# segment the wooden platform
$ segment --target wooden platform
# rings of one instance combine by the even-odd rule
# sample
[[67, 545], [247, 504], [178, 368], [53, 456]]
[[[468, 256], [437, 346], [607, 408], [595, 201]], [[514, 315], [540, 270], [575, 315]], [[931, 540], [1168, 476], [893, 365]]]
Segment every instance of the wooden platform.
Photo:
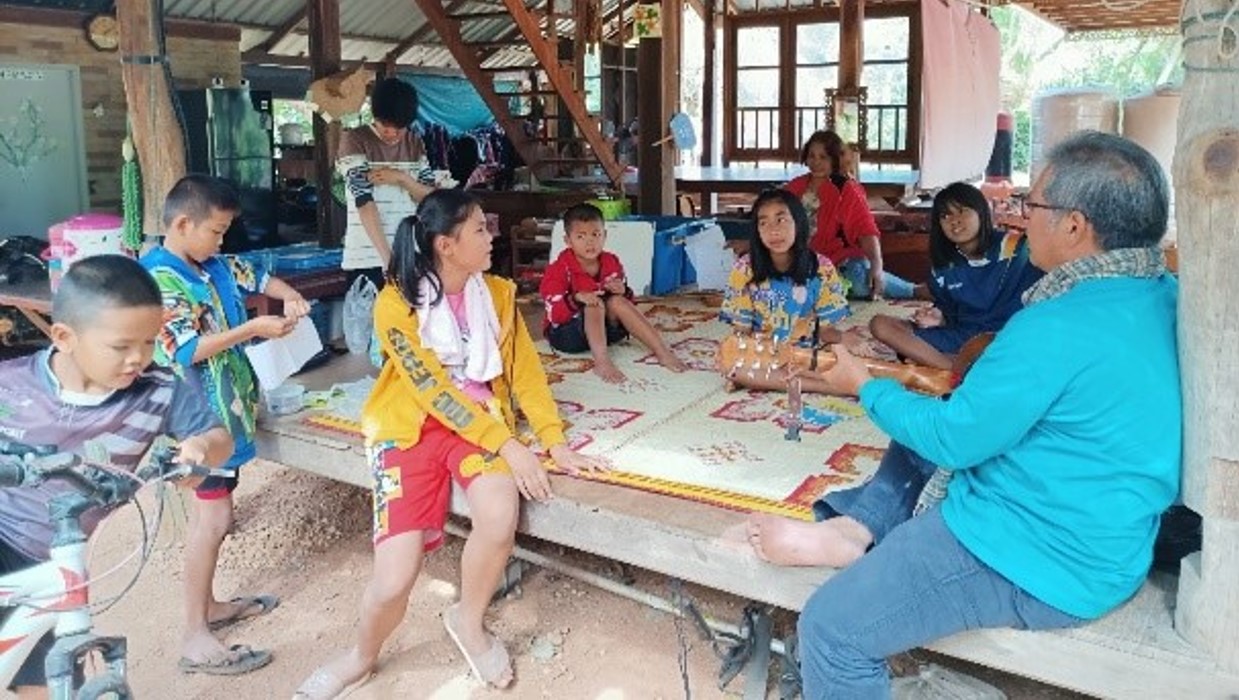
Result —
[[[771, 566], [756, 558], [745, 544], [729, 534], [745, 520], [742, 514], [696, 503], [619, 487], [551, 476], [556, 498], [548, 504], [525, 503], [519, 528], [524, 534], [797, 612], [811, 593], [834, 572], [828, 569], [790, 569]], [[1110, 698], [1231, 698], [1239, 696], [1239, 677], [1221, 675], [1214, 663], [1181, 640], [1171, 626], [1177, 581], [1172, 577], [1152, 579], [1132, 602], [1106, 618], [1079, 630], [1039, 633], [993, 630], [961, 634], [928, 647], [936, 651], [1080, 692]], [[262, 458], [368, 488], [369, 477], [361, 446], [355, 439], [304, 425], [305, 414], [261, 421], [257, 447]], [[360, 378], [367, 370], [365, 359], [349, 356], [297, 379], [313, 390]], [[454, 494], [452, 512], [467, 516], [467, 507], [460, 493]]]

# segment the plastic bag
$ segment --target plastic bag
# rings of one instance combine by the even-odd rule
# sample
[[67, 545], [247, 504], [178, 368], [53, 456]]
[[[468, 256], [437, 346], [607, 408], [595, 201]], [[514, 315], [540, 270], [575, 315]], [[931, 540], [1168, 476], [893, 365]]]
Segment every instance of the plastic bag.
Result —
[[892, 699], [897, 700], [1007, 700], [1006, 694], [989, 684], [961, 673], [931, 663], [921, 666], [918, 675], [893, 679], [892, 688]]
[[359, 276], [350, 287], [345, 295], [342, 324], [347, 348], [351, 354], [367, 354], [373, 334], [373, 312], [378, 289], [366, 276]]

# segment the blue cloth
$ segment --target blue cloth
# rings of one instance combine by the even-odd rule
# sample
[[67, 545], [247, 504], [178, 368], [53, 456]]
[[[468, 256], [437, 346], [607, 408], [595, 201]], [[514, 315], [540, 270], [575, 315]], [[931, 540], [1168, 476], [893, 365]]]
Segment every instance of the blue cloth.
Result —
[[[846, 259], [840, 263], [838, 267], [840, 273], [849, 284], [848, 298], [870, 298], [872, 294], [869, 281], [870, 263], [868, 259], [863, 257]], [[913, 299], [915, 285], [889, 272], [883, 271], [883, 277], [885, 288], [884, 297], [892, 299]]]
[[449, 134], [454, 135], [495, 123], [495, 118], [473, 85], [466, 79], [447, 76], [416, 74], [401, 74], [400, 78], [414, 86], [418, 95], [418, 113], [415, 121], [424, 126], [434, 122], [447, 128]]
[[892, 696], [885, 658], [964, 630], [1000, 627], [1037, 630], [1077, 626], [1083, 621], [1042, 602], [978, 559], [951, 533], [937, 508], [897, 526], [876, 548], [826, 582], [811, 597], [802, 611], [798, 626], [803, 693], [805, 700], [886, 700]]
[[[965, 340], [979, 333], [999, 331], [1010, 317], [1023, 307], [1021, 295], [1045, 274], [1030, 263], [1026, 237], [1022, 234], [1003, 234], [995, 232], [989, 249], [983, 259], [972, 262], [956, 250], [949, 265], [932, 269], [928, 286], [936, 306], [943, 314], [944, 326], [958, 328], [966, 334]], [[960, 348], [950, 350], [934, 345], [940, 351], [954, 353]], [[932, 346], [935, 340], [925, 337]]]
[[951, 530], [969, 552], [1033, 596], [1064, 612], [1087, 619], [1099, 617], [1133, 595], [1147, 575], [1160, 514], [1175, 500], [1179, 484], [1182, 418], [1175, 326], [1177, 283], [1170, 274], [1151, 279], [1111, 278], [1082, 281], [1060, 296], [1043, 301], [1016, 313], [947, 401], [911, 394], [892, 379], [869, 380], [859, 392], [862, 405], [880, 429], [933, 464], [956, 471], [941, 512]]

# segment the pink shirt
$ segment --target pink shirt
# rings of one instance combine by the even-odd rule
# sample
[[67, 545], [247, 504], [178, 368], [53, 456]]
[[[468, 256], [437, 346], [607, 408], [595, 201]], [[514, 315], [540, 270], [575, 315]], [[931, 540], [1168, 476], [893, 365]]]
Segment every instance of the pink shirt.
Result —
[[[485, 403], [494, 396], [489, 384], [474, 381], [452, 372], [453, 383], [467, 395], [480, 403]], [[445, 294], [447, 302], [463, 338], [468, 342], [469, 338], [469, 329], [464, 294], [465, 293]]]

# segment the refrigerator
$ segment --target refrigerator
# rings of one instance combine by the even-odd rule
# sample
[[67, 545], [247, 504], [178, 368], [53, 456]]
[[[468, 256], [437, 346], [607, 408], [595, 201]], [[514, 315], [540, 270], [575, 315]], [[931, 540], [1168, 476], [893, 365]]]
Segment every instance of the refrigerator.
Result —
[[272, 93], [244, 88], [210, 88], [177, 91], [183, 116], [188, 157], [187, 168], [189, 172], [210, 174], [227, 180], [237, 189], [241, 202], [241, 212], [225, 235], [223, 252], [230, 253], [281, 245], [277, 227], [277, 202], [273, 154], [274, 142]]

